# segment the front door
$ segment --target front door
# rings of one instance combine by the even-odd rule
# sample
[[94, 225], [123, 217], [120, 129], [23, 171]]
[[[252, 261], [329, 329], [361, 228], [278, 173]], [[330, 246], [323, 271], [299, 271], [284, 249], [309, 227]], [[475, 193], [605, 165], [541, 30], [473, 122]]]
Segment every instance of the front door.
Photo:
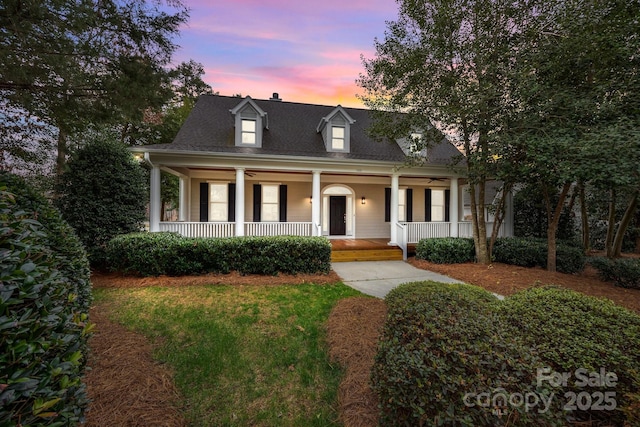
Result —
[[346, 235], [346, 196], [330, 196], [330, 224], [329, 235]]

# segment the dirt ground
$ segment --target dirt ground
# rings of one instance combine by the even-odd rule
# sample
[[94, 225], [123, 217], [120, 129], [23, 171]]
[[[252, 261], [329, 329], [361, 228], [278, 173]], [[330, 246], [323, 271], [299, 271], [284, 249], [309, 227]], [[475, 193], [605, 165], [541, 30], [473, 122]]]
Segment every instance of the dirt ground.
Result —
[[[111, 307], [98, 303], [91, 310], [91, 320], [98, 327], [90, 342], [92, 350], [88, 363], [90, 369], [85, 378], [92, 403], [87, 414], [87, 425], [92, 427], [108, 425], [129, 426], [186, 426], [179, 405], [180, 397], [172, 382], [172, 373], [168, 368], [154, 361], [151, 356], [152, 349], [146, 338], [108, 320]], [[339, 417], [346, 427], [377, 426], [377, 402], [368, 382], [379, 335], [386, 316], [386, 307], [383, 301], [375, 298], [355, 297], [340, 301], [331, 313], [327, 326], [327, 336], [331, 358], [345, 367], [346, 375], [338, 390]], [[439, 265], [410, 258], [410, 263], [418, 267], [441, 273], [503, 295], [509, 295], [521, 289], [542, 284], [555, 284], [599, 297], [605, 297], [640, 314], [640, 291], [619, 288], [598, 278], [595, 270], [588, 268], [581, 274], [569, 275], [501, 264], [483, 265], [473, 264]], [[250, 285], [263, 285], [313, 283], [323, 284], [337, 282], [340, 278], [332, 271], [329, 275], [308, 275], [268, 277], [262, 276], [220, 275], [138, 278], [99, 274], [92, 275], [92, 282], [95, 288], [161, 286], [179, 286], [205, 284]]]

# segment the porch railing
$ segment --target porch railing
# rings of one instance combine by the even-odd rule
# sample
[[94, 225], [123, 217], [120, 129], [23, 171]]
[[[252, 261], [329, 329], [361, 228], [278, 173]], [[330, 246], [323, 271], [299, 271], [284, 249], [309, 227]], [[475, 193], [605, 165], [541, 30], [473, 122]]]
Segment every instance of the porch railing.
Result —
[[446, 237], [450, 236], [450, 222], [410, 222], [404, 223], [407, 227], [408, 243], [416, 243], [423, 238]]
[[[473, 227], [471, 222], [460, 222], [458, 225], [458, 237], [466, 237], [470, 238], [473, 237]], [[486, 222], [487, 237], [490, 237], [493, 227], [493, 222]], [[498, 237], [505, 237], [505, 228], [503, 223], [498, 232]]]
[[245, 224], [245, 235], [250, 236], [269, 236], [284, 235], [307, 236], [312, 236], [312, 222], [250, 222]]
[[403, 252], [403, 260], [407, 260], [408, 246], [409, 241], [408, 238], [408, 223], [395, 223], [397, 238], [397, 244]]
[[231, 237], [235, 235], [235, 223], [231, 222], [159, 222], [159, 230], [162, 231], [176, 232], [186, 237]]

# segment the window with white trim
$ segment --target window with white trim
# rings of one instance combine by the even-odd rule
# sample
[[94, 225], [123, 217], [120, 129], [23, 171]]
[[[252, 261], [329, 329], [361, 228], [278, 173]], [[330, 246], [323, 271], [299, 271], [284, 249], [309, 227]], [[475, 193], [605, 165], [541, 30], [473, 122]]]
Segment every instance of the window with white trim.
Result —
[[406, 189], [399, 189], [398, 192], [398, 221], [402, 222], [407, 220], [406, 219]]
[[261, 220], [267, 222], [279, 222], [279, 184], [262, 184], [262, 197]]
[[226, 222], [228, 219], [228, 183], [210, 183], [209, 188], [210, 193], [209, 200], [210, 205], [209, 210], [209, 220], [217, 222]]
[[332, 126], [331, 129], [332, 134], [331, 137], [331, 146], [333, 150], [345, 150], [345, 126]]
[[445, 221], [445, 190], [437, 190], [433, 189], [431, 193], [431, 221]]
[[242, 144], [246, 144], [255, 145], [257, 140], [256, 135], [257, 125], [255, 119], [249, 119], [243, 118], [241, 121], [241, 138]]

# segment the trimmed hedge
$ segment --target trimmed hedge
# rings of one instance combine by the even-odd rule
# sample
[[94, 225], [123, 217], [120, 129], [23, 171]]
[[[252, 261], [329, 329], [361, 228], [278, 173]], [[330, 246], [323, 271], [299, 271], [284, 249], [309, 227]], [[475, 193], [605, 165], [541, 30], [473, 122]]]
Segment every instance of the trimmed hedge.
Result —
[[[640, 354], [640, 317], [608, 300], [599, 299], [566, 289], [553, 287], [543, 287], [530, 289], [514, 294], [498, 306], [500, 315], [510, 327], [510, 334], [519, 335], [525, 344], [533, 348], [556, 373], [571, 373], [567, 386], [560, 392], [556, 392], [557, 399], [564, 399], [564, 392], [587, 393], [611, 391], [615, 392], [618, 411], [578, 411], [574, 414], [581, 419], [606, 419], [622, 423], [624, 415], [619, 409], [632, 405], [627, 394], [639, 394]], [[586, 369], [588, 373], [595, 372], [599, 373], [602, 368], [617, 375], [618, 381], [615, 389], [591, 386], [577, 387], [575, 371], [580, 368]]]
[[441, 264], [447, 264], [473, 262], [475, 258], [475, 250], [473, 238], [458, 238], [447, 237], [443, 238], [435, 238], [421, 239], [416, 246], [416, 259], [424, 259], [430, 262]]
[[[549, 388], [537, 387], [535, 380], [537, 361], [528, 347], [522, 345], [515, 335], [506, 334], [507, 327], [496, 312], [497, 299], [482, 289], [468, 285], [416, 282], [399, 286], [388, 294], [386, 299], [389, 311], [371, 376], [373, 389], [378, 394], [381, 410], [380, 424], [385, 426], [434, 425], [492, 426], [513, 425], [525, 426], [562, 424], [562, 415], [556, 406], [542, 412], [542, 406], [530, 408], [508, 404], [509, 396], [531, 394], [549, 399]], [[509, 415], [501, 416], [495, 409], [503, 409]], [[487, 392], [489, 401], [480, 397]]]
[[[547, 257], [548, 249], [546, 239], [510, 237], [496, 239], [493, 250], [492, 256], [496, 262], [527, 267], [538, 267], [546, 268], [547, 264]], [[575, 245], [562, 242], [558, 242], [556, 252], [557, 271], [570, 274], [579, 272], [583, 270], [586, 260], [583, 250]]]
[[330, 270], [331, 246], [327, 238], [319, 237], [276, 236], [266, 237], [196, 238], [187, 238], [175, 233], [133, 233], [114, 238], [107, 245], [107, 263], [112, 270], [149, 276], [168, 275], [175, 276], [180, 275], [210, 273], [227, 273], [232, 270], [245, 274], [277, 275], [279, 273], [291, 274], [306, 273], [312, 274], [321, 273], [327, 274]]
[[21, 178], [0, 171], [0, 331], [0, 425], [75, 425], [84, 421], [84, 414], [88, 401], [82, 379], [87, 351], [87, 339], [92, 326], [88, 322], [88, 309], [91, 302], [91, 291], [89, 277], [89, 266], [85, 252], [73, 230], [43, 196], [31, 189]]
[[612, 281], [617, 286], [635, 289], [640, 289], [640, 259], [610, 259], [602, 257], [593, 257], [588, 260], [588, 263], [598, 270], [600, 277], [606, 281]]

